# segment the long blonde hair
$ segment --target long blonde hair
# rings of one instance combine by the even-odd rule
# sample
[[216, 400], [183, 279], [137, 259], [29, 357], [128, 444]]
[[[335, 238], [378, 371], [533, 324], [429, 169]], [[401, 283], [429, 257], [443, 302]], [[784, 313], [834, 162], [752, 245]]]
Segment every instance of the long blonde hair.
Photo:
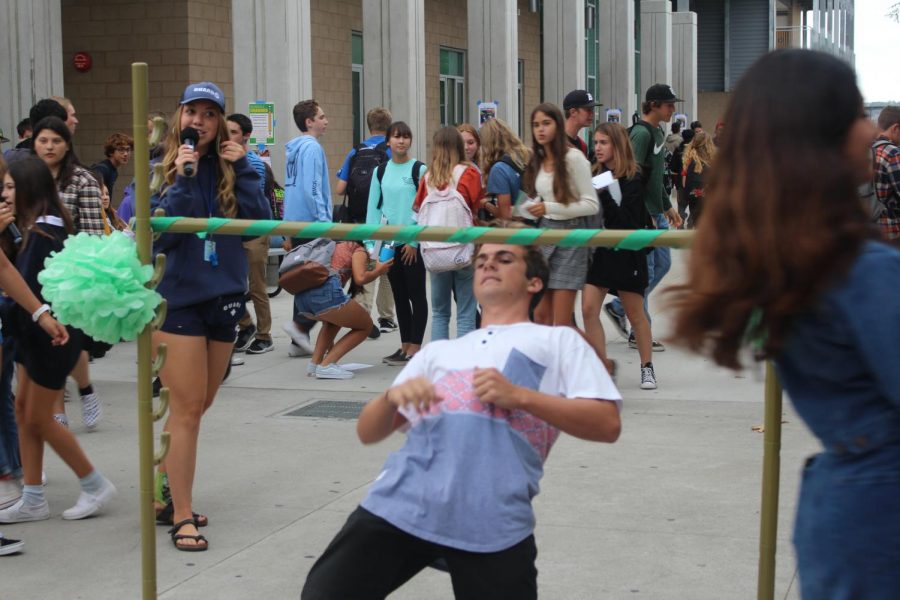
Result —
[[701, 173], [706, 167], [710, 166], [716, 153], [716, 148], [710, 136], [705, 131], [700, 131], [694, 137], [691, 143], [686, 146], [682, 163], [686, 166], [693, 163], [695, 173]]
[[486, 176], [494, 164], [502, 159], [504, 155], [508, 155], [523, 172], [531, 157], [531, 152], [511, 129], [507, 123], [500, 119], [494, 118], [489, 120], [481, 127], [481, 167]]
[[[639, 166], [635, 160], [632, 146], [626, 129], [619, 123], [606, 122], [600, 124], [594, 132], [594, 136], [599, 133], [608, 137], [611, 143], [615, 164], [613, 175], [616, 179], [632, 179], [639, 171]], [[594, 174], [607, 170], [605, 166], [596, 161], [593, 167]]]
[[432, 157], [427, 172], [428, 185], [438, 189], [442, 188], [450, 183], [454, 167], [459, 164], [466, 164], [464, 141], [459, 131], [454, 126], [445, 126], [437, 131], [433, 136], [432, 149]]
[[[218, 173], [217, 198], [220, 210], [225, 217], [234, 218], [237, 214], [237, 201], [234, 191], [234, 186], [236, 177], [232, 163], [224, 159], [221, 155], [217, 155], [217, 169]], [[183, 104], [175, 111], [166, 135], [165, 144], [165, 152], [161, 163], [166, 185], [170, 186], [174, 183], [177, 172], [175, 161], [181, 143], [180, 139], [181, 131], [181, 116], [184, 109]], [[213, 142], [217, 148], [220, 143], [228, 140], [226, 120], [224, 113], [219, 113], [219, 122], [216, 138]]]

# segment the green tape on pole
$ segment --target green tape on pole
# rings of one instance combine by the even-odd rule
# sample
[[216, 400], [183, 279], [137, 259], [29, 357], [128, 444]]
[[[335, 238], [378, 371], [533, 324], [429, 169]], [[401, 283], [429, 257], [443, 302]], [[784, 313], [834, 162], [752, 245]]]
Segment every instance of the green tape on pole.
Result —
[[281, 221], [273, 220], [260, 220], [247, 227], [244, 232], [244, 235], [257, 237], [267, 235], [283, 223]]
[[570, 231], [563, 239], [559, 241], [557, 245], [561, 247], [585, 247], [592, 237], [601, 230], [593, 229], [576, 229]]
[[448, 242], [463, 243], [473, 243], [485, 233], [491, 231], [491, 228], [485, 227], [467, 227], [469, 228], [460, 229], [453, 233], [447, 240]]
[[615, 249], [628, 250], [639, 250], [647, 247], [658, 237], [668, 230], [663, 229], [658, 229], [654, 230], [638, 230], [633, 232], [626, 237], [614, 247]]
[[519, 229], [509, 236], [507, 242], [511, 244], [532, 245], [539, 236], [547, 230], [539, 229]]
[[376, 224], [359, 224], [354, 226], [352, 230], [346, 234], [345, 239], [348, 240], [362, 241], [370, 239], [373, 234], [380, 229], [380, 225]]
[[227, 224], [232, 220], [230, 219], [218, 217], [210, 217], [207, 221], [206, 233], [214, 233], [218, 229]]
[[324, 222], [318, 222], [316, 223], [311, 223], [303, 227], [296, 233], [294, 237], [301, 238], [313, 238], [326, 237], [327, 235], [336, 223]]
[[157, 232], [165, 232], [176, 223], [185, 217], [176, 216], [174, 217], [154, 217], [150, 219], [151, 229]]
[[395, 236], [394, 239], [398, 242], [406, 244], [416, 241], [418, 235], [425, 230], [425, 226], [413, 225], [404, 226]]

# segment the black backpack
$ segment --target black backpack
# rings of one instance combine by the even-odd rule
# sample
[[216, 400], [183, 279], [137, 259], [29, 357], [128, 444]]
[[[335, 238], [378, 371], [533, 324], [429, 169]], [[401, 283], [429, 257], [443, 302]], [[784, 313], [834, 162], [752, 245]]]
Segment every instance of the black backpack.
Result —
[[[425, 164], [420, 161], [414, 160], [412, 168], [411, 175], [414, 189], [417, 191], [419, 186], [419, 175], [421, 168]], [[386, 172], [387, 162], [385, 162], [377, 167], [376, 176], [380, 186]], [[384, 195], [382, 191], [376, 208], [380, 211], [383, 205]]]
[[363, 144], [359, 144], [354, 148], [355, 152], [350, 162], [345, 199], [346, 208], [343, 221], [357, 223], [365, 223], [367, 210], [369, 191], [372, 177], [379, 166], [386, 163], [388, 159], [388, 147], [385, 141], [373, 146], [367, 146]]
[[[663, 180], [664, 190], [666, 195], [670, 195], [673, 185], [673, 179], [671, 173], [667, 167], [671, 161], [672, 153], [666, 148], [663, 162], [665, 166], [663, 174]], [[644, 188], [648, 186], [651, 178], [650, 175], [652, 171], [652, 163], [650, 160], [651, 151], [648, 146], [648, 154], [637, 161], [641, 168], [641, 174], [644, 180]], [[655, 141], [653, 126], [642, 120], [637, 120], [628, 130], [629, 136], [636, 127], [644, 127], [650, 134], [651, 146], [655, 145]]]

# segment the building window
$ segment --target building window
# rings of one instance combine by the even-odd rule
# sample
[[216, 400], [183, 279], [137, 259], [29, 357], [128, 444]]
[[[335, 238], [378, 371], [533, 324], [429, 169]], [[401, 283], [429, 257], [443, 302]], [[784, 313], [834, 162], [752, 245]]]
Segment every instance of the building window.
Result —
[[440, 48], [440, 122], [442, 126], [455, 125], [466, 121], [465, 108], [466, 102], [465, 79], [465, 55], [463, 51], [446, 48]]
[[354, 146], [358, 144], [366, 137], [365, 110], [363, 104], [363, 42], [362, 33], [353, 31], [351, 35], [352, 73], [351, 72], [353, 128], [353, 142]]
[[[598, 77], [599, 73], [599, 54], [600, 50], [599, 37], [599, 21], [598, 0], [585, 0], [585, 46], [586, 58], [585, 62], [586, 70], [586, 89], [595, 99], [599, 97]], [[593, 130], [599, 122], [599, 111], [595, 110], [591, 130]], [[590, 130], [585, 135], [590, 136]], [[590, 146], [589, 136], [587, 140]]]
[[523, 86], [524, 82], [524, 60], [519, 59], [517, 63], [517, 95], [518, 117], [517, 128], [518, 126], [518, 134], [520, 138], [523, 136], [524, 90]]

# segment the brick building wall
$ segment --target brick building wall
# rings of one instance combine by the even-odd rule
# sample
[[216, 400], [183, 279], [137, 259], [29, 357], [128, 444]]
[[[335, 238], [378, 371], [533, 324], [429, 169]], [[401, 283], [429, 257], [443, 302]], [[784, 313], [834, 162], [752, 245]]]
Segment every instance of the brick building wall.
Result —
[[[351, 81], [352, 60], [351, 49], [352, 31], [362, 31], [362, 0], [311, 0], [310, 9], [312, 40], [312, 76], [313, 96], [322, 107], [329, 121], [327, 132], [321, 141], [326, 153], [333, 190], [337, 180], [336, 174], [349, 150], [353, 147], [353, 109]], [[292, 123], [289, 139], [300, 133]], [[334, 196], [333, 201], [337, 203], [340, 199]]]
[[[124, 0], [62, 0], [63, 61], [65, 94], [74, 103], [80, 123], [76, 132], [75, 145], [81, 161], [88, 165], [103, 159], [103, 144], [110, 133], [119, 132], [132, 133], [131, 65], [134, 61], [149, 64], [149, 108], [172, 114], [185, 87], [191, 81], [210, 80], [221, 86], [226, 95], [228, 109], [232, 108], [230, 101], [233, 88], [230, 0], [205, 0], [140, 2]], [[89, 52], [93, 60], [93, 68], [85, 73], [77, 72], [72, 65], [72, 56], [79, 51]], [[130, 163], [120, 170], [120, 182], [116, 186], [113, 201], [117, 204], [134, 170]]]
[[[425, 135], [427, 152], [430, 158], [431, 140], [440, 125], [440, 64], [440, 47], [447, 47], [464, 51], [468, 49], [467, 15], [467, 2], [448, 2], [444, 0], [425, 0], [425, 79], [427, 87], [426, 92], [426, 132], [412, 132], [417, 135]], [[474, 109], [466, 104], [465, 114], [468, 121], [474, 120]], [[466, 77], [468, 77], [468, 66], [466, 66]], [[468, 78], [466, 82], [467, 90], [469, 85]]]

